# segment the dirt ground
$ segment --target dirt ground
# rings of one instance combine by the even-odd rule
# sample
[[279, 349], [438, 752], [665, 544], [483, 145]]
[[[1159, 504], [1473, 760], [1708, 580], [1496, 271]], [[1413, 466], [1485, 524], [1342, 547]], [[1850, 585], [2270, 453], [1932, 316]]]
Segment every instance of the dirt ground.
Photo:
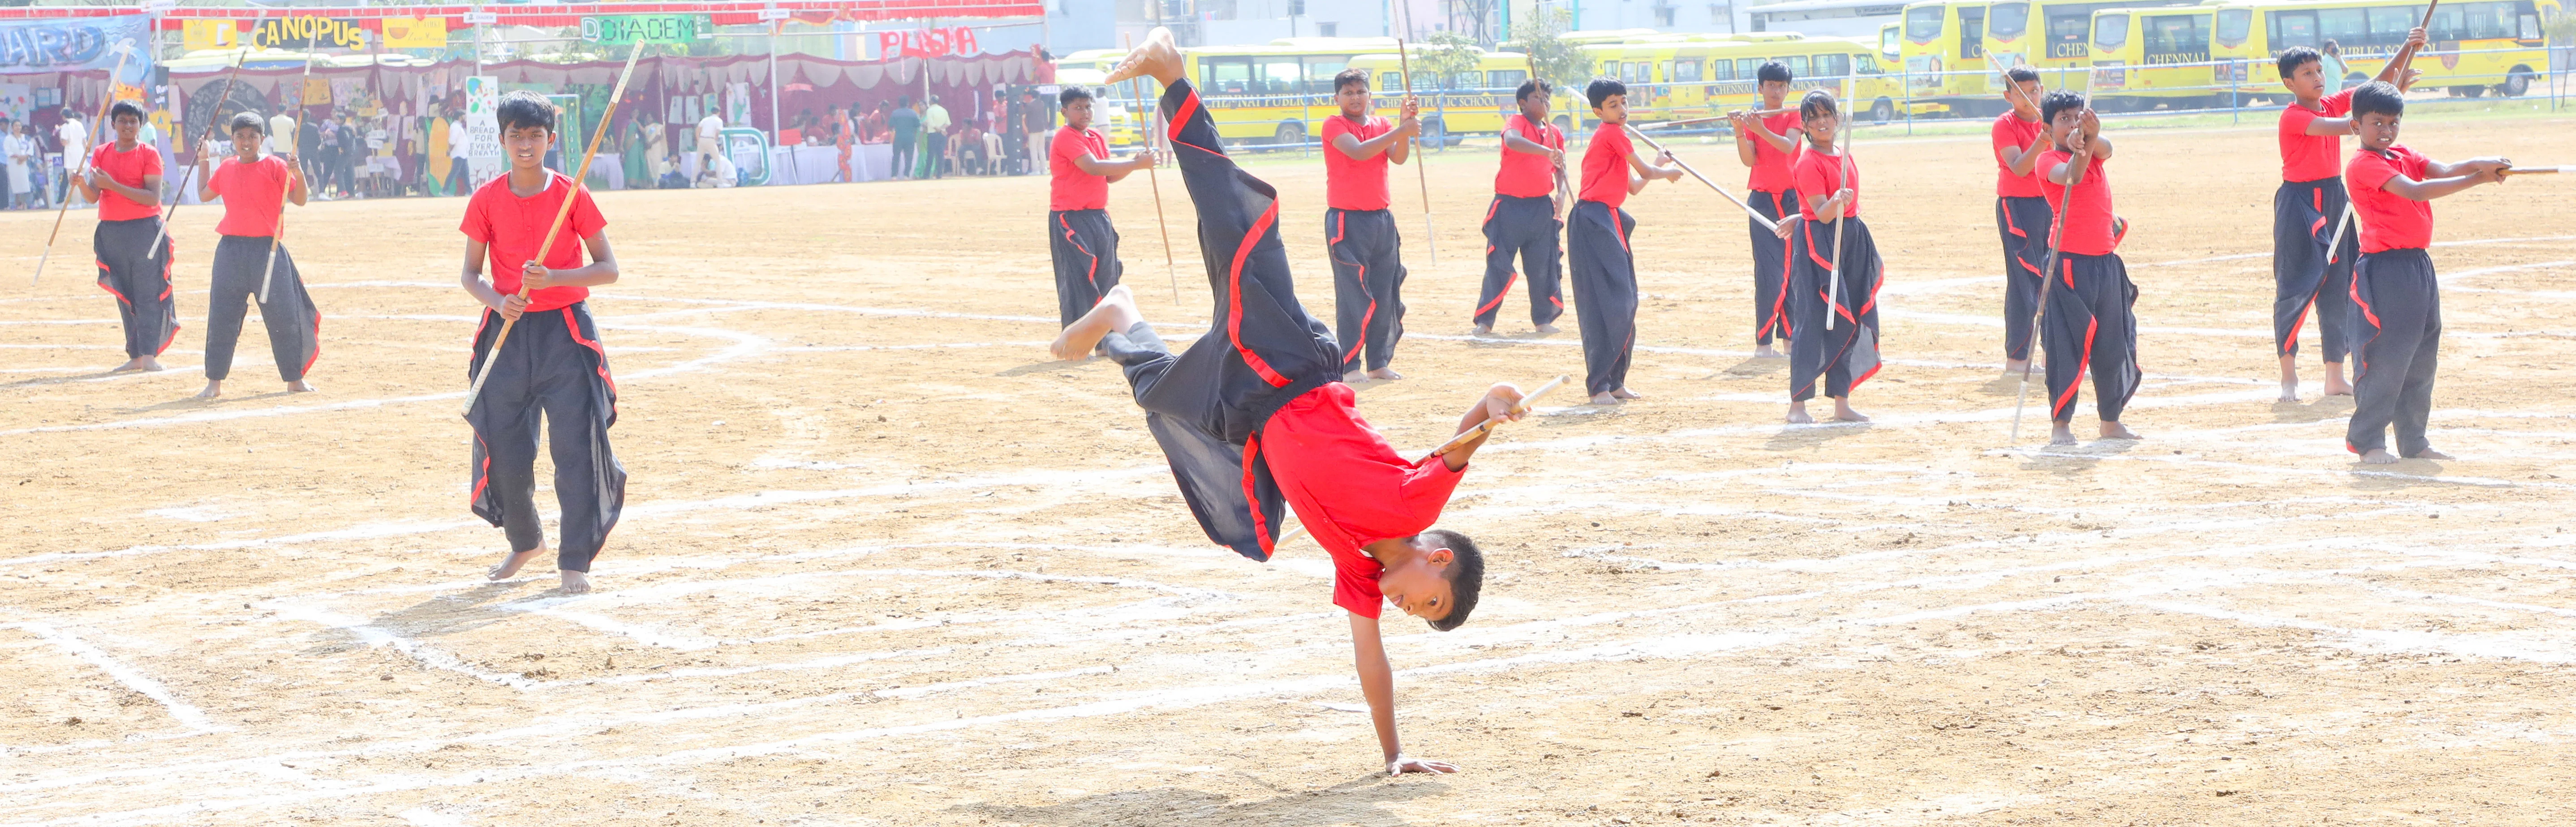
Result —
[[[1054, 320], [1039, 178], [600, 196], [627, 276], [593, 300], [624, 396], [614, 444], [633, 480], [590, 596], [551, 594], [552, 573], [482, 584], [504, 540], [465, 511], [468, 431], [457, 416], [473, 305], [456, 287], [461, 199], [326, 203], [292, 212], [289, 241], [325, 316], [316, 394], [282, 394], [254, 323], [225, 399], [197, 402], [213, 209], [179, 212], [181, 332], [161, 374], [122, 375], [113, 300], [87, 282], [91, 217], [75, 212], [41, 285], [26, 288], [52, 214], [0, 214], [0, 492], [0, 821], [9, 824], [811, 825], [2010, 824], [2567, 824], [2576, 611], [2568, 506], [2576, 500], [2576, 382], [2562, 354], [2576, 335], [2576, 182], [2529, 178], [2438, 202], [2437, 258], [2449, 307], [2433, 440], [2462, 459], [2364, 471], [2341, 446], [2348, 398], [2319, 399], [2313, 348], [2300, 404], [2276, 404], [2267, 231], [2276, 159], [2270, 128], [2120, 132], [2111, 170], [2137, 285], [2147, 383], [2126, 421], [2148, 439], [2047, 451], [2038, 416], [2008, 440], [2016, 384], [1999, 378], [2001, 284], [1984, 139], [1859, 136], [1866, 215], [1888, 257], [1884, 372], [1856, 395], [1873, 424], [1784, 427], [1785, 365], [1751, 358], [1748, 240], [1741, 215], [1695, 183], [1659, 184], [1631, 201], [1645, 301], [1632, 384], [1647, 400], [1595, 409], [1569, 392], [1481, 453], [1444, 523], [1481, 538], [1493, 572], [1473, 623], [1448, 634], [1389, 619], [1408, 750], [1465, 767], [1457, 776], [1382, 779], [1322, 552], [1302, 540], [1262, 566], [1208, 545], [1192, 523], [1112, 364], [1042, 362]], [[1408, 453], [1434, 445], [1484, 384], [1583, 372], [1575, 334], [1535, 337], [1516, 293], [1496, 338], [1468, 339], [1493, 151], [1478, 148], [1431, 163], [1439, 262], [1422, 242], [1413, 169], [1395, 179], [1411, 274], [1401, 380], [1360, 389], [1370, 419]], [[1159, 181], [1182, 274], [1176, 307], [1145, 179], [1112, 188], [1129, 281], [1170, 332], [1193, 333], [1210, 308], [1177, 175]], [[2562, 164], [2573, 120], [2409, 124], [2407, 142], [2441, 159], [2488, 153]], [[1285, 231], [1310, 307], [1329, 308], [1318, 161], [1256, 163], [1283, 192]], [[1684, 156], [1732, 188], [1744, 178], [1728, 147], [1691, 145]]]

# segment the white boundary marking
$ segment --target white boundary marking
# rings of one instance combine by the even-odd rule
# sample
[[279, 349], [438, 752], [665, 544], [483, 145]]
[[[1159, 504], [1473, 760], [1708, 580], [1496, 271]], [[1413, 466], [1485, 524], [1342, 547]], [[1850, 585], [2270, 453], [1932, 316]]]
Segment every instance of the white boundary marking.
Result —
[[34, 622], [16, 622], [1, 624], [17, 628], [55, 645], [71, 655], [96, 667], [134, 691], [144, 695], [161, 704], [170, 716], [193, 733], [211, 732], [223, 730], [199, 709], [175, 697], [166, 686], [116, 659], [89, 643], [47, 624]]

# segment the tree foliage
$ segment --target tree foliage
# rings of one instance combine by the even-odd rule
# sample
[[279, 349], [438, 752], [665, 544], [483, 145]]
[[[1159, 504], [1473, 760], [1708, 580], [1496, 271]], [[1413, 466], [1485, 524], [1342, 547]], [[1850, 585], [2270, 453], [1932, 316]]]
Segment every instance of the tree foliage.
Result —
[[1541, 5], [1527, 23], [1514, 26], [1515, 39], [1528, 58], [1536, 75], [1548, 80], [1561, 89], [1579, 89], [1593, 75], [1589, 63], [1576, 45], [1562, 39], [1570, 25], [1570, 15], [1566, 10]]

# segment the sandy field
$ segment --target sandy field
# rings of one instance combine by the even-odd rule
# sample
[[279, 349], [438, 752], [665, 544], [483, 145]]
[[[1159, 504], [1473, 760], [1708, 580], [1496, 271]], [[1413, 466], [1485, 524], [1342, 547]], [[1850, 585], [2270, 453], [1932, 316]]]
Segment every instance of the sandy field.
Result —
[[[74, 212], [42, 284], [28, 288], [52, 214], [0, 214], [0, 824], [358, 825], [2567, 824], [2576, 735], [2576, 535], [2564, 534], [2576, 493], [2576, 375], [2562, 355], [2576, 337], [2576, 182], [2533, 177], [2438, 202], [2437, 258], [2449, 307], [2432, 439], [2461, 459], [2363, 470], [2341, 446], [2349, 398], [2318, 399], [2314, 350], [2301, 403], [2276, 403], [2267, 230], [2277, 167], [2270, 124], [2225, 130], [2119, 131], [2110, 173], [2125, 217], [2148, 382], [2125, 420], [2148, 439], [2047, 450], [2039, 415], [2009, 440], [2016, 383], [1999, 377], [2001, 285], [1984, 138], [1859, 135], [1865, 211], [1888, 258], [1884, 372], [1855, 398], [1873, 424], [1785, 427], [1785, 364], [1752, 358], [1748, 238], [1741, 214], [1687, 179], [1632, 198], [1644, 302], [1630, 405], [1594, 407], [1567, 393], [1481, 452], [1444, 522], [1482, 540], [1492, 571], [1474, 622], [1451, 634], [1388, 620], [1408, 750], [1464, 766], [1457, 776], [1382, 778], [1322, 551], [1304, 540], [1255, 565], [1200, 537], [1112, 363], [1043, 361], [1054, 319], [1041, 178], [601, 195], [626, 276], [592, 300], [624, 395], [614, 442], [631, 478], [627, 511], [584, 596], [553, 594], [553, 572], [481, 583], [504, 538], [466, 512], [468, 430], [457, 415], [474, 304], [456, 287], [462, 199], [327, 203], [291, 212], [289, 241], [325, 316], [316, 394], [284, 395], [253, 322], [225, 399], [194, 401], [215, 211], [179, 212], [179, 335], [162, 374], [122, 375], [113, 300], [88, 282], [91, 217]], [[1397, 169], [1411, 275], [1401, 379], [1360, 389], [1370, 420], [1408, 453], [1436, 444], [1483, 385], [1583, 372], [1575, 334], [1535, 337], [1516, 293], [1494, 338], [1468, 338], [1492, 149], [1456, 150], [1429, 164], [1439, 263], [1422, 242], [1414, 171]], [[1176, 303], [1143, 177], [1113, 187], [1129, 280], [1169, 333], [1196, 333], [1211, 307], [1176, 173], [1159, 181], [1182, 271]], [[2576, 119], [2410, 123], [2407, 142], [2441, 159], [2488, 153], [2562, 164]], [[1330, 308], [1318, 160], [1257, 162], [1283, 192], [1285, 233], [1310, 307]], [[1740, 188], [1731, 147], [1690, 145], [1683, 157]]]

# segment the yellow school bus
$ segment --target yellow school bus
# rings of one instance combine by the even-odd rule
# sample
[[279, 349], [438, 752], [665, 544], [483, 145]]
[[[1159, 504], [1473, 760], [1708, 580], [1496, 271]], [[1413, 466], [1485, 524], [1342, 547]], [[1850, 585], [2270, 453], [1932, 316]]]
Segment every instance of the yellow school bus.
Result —
[[[2397, 0], [2275, 0], [2256, 2], [2216, 2], [2213, 43], [2219, 57], [2244, 59], [2245, 91], [2282, 97], [2275, 58], [2282, 52], [2301, 45], [2321, 50], [2326, 40], [2335, 40], [2346, 63], [2346, 88], [2374, 77], [2425, 13], [2423, 4]], [[2476, 97], [2492, 89], [2505, 96], [2521, 96], [2549, 66], [2542, 23], [2566, 12], [2559, 0], [2475, 0], [2471, 2], [2445, 2], [2437, 7], [2427, 32], [2432, 45], [2410, 66], [2424, 73], [2415, 88], [2446, 88], [2454, 95]]]
[[[1455, 143], [1467, 134], [1498, 134], [1507, 118], [1518, 111], [1515, 93], [1530, 75], [1527, 55], [1513, 52], [1487, 52], [1480, 55], [1477, 68], [1445, 76], [1424, 68], [1425, 58], [1419, 50], [1413, 57], [1412, 89], [1422, 103], [1423, 142], [1435, 144]], [[1403, 59], [1391, 52], [1354, 57], [1347, 66], [1371, 71], [1377, 114], [1393, 118], [1405, 86], [1402, 73]]]
[[1101, 132], [1112, 147], [1142, 145], [1141, 119], [1152, 116], [1150, 102], [1139, 102], [1135, 97], [1144, 94], [1141, 84], [1127, 83], [1113, 87], [1105, 84], [1106, 71], [1082, 66], [1066, 67], [1060, 64], [1056, 74], [1058, 86], [1082, 86], [1092, 94], [1094, 110], [1092, 128]]
[[1947, 105], [1951, 111], [1970, 116], [1994, 116], [2010, 107], [2001, 97], [2002, 82], [1994, 67], [2027, 64], [2044, 71], [2059, 70], [2050, 80], [2069, 80], [2063, 85], [2079, 85], [2082, 73], [2069, 71], [2090, 66], [2093, 59], [2090, 47], [2093, 13], [2107, 8], [2193, 6], [2198, 0], [2094, 0], [2086, 2], [2039, 0], [1988, 3], [1981, 0], [1929, 0], [1906, 5], [1899, 22], [1902, 66], [1915, 99]]
[[1857, 108], [1882, 121], [1894, 116], [1903, 104], [1902, 86], [1885, 72], [1873, 44], [1865, 38], [1808, 37], [1795, 33], [1762, 33], [1758, 34], [1668, 36], [1635, 43], [1583, 47], [1601, 76], [1616, 78], [1631, 86], [1630, 104], [1633, 121], [1654, 122], [1703, 117], [1733, 109], [1757, 107], [1760, 102], [1757, 73], [1762, 64], [1776, 59], [1786, 65], [1793, 77], [1792, 96], [1819, 87], [1852, 98]]
[[1283, 38], [1266, 45], [1184, 48], [1185, 75], [1196, 85], [1221, 137], [1233, 142], [1303, 144], [1314, 133], [1323, 118], [1334, 114], [1332, 79], [1358, 56], [1393, 52], [1397, 44], [1392, 38], [1308, 38]]
[[2095, 107], [2109, 111], [2141, 111], [2163, 106], [2174, 109], [2199, 108], [2224, 99], [2235, 83], [2228, 66], [2210, 66], [2213, 10], [2207, 6], [2110, 9], [2094, 12], [2091, 43]]

